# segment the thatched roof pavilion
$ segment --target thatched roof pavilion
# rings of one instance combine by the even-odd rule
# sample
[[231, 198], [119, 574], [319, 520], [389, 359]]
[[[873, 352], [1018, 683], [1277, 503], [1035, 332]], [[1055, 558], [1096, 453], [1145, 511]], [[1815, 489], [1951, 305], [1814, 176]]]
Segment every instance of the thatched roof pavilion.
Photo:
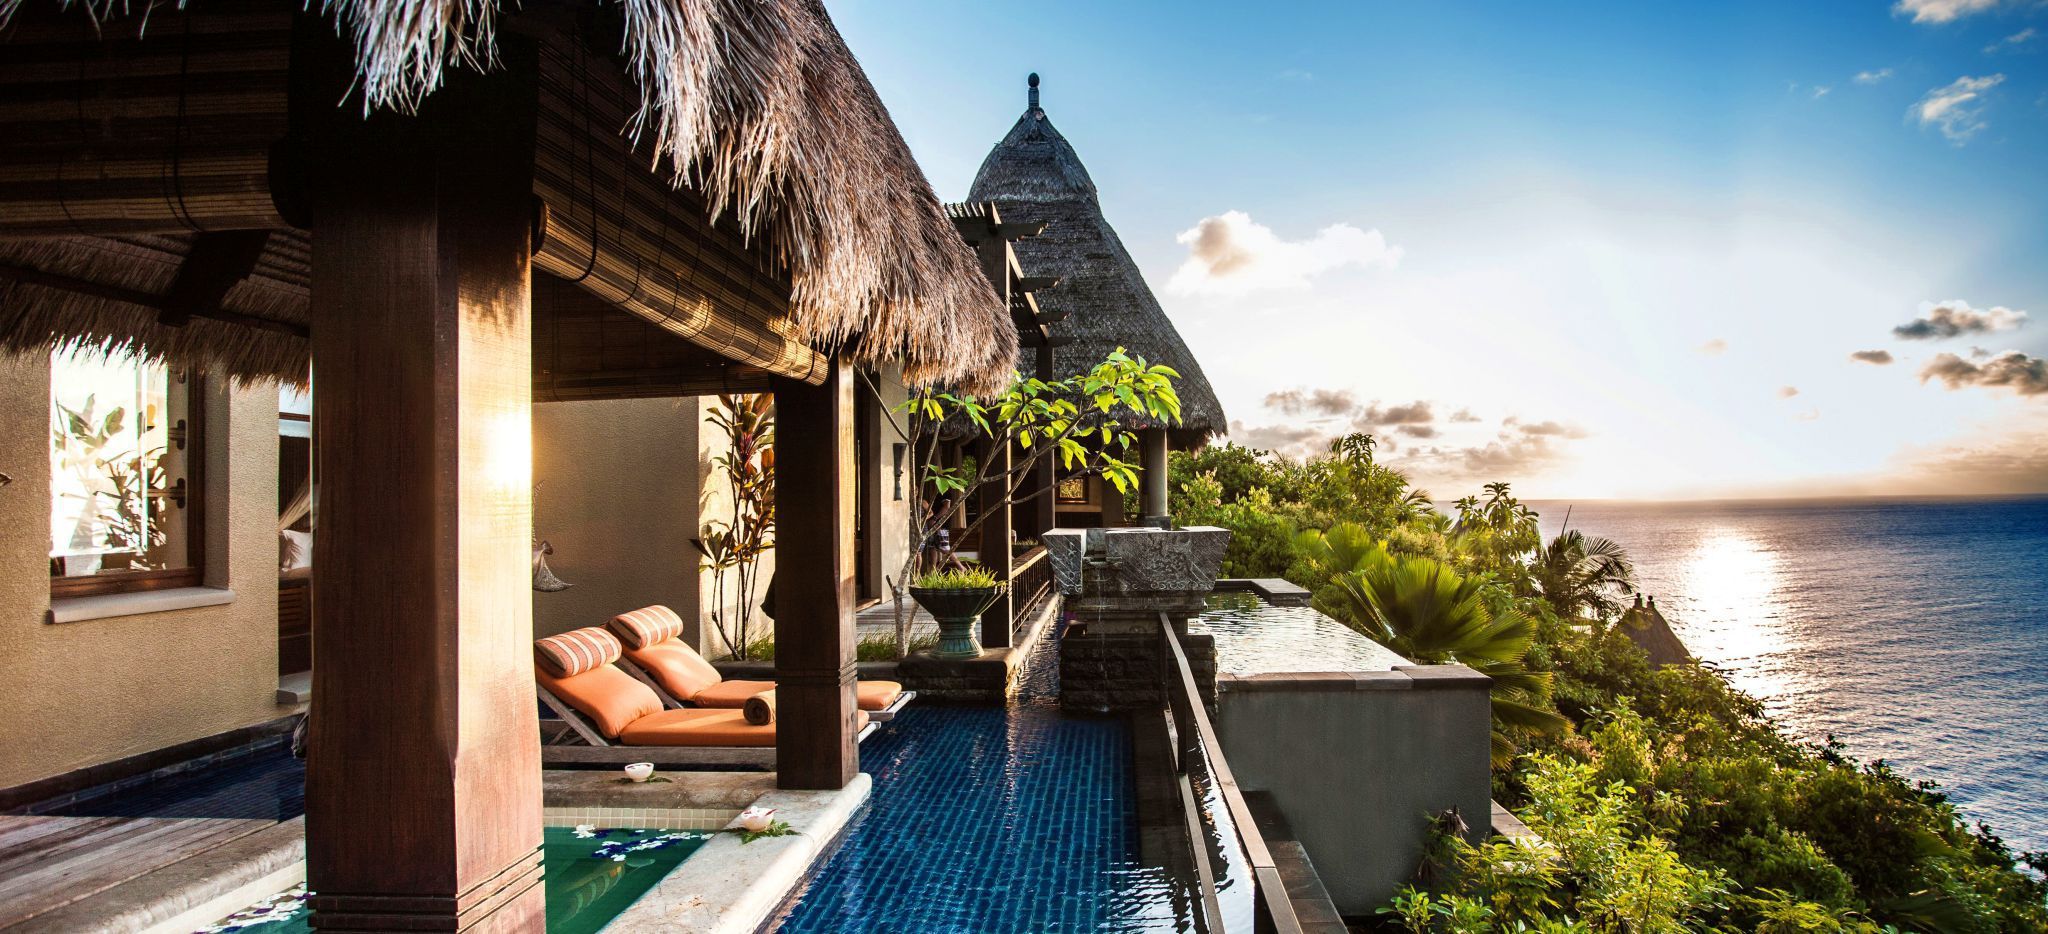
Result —
[[1227, 430], [1227, 420], [1211, 385], [1102, 211], [1096, 187], [1072, 145], [1051, 123], [1039, 102], [1038, 75], [1030, 77], [1027, 109], [982, 163], [970, 191], [970, 201], [994, 201], [1008, 222], [1046, 224], [1043, 233], [1015, 244], [1019, 261], [1030, 274], [1058, 278], [1059, 285], [1037, 297], [1044, 316], [1052, 319], [1055, 372], [1069, 376], [1122, 346], [1152, 362], [1173, 366], [1183, 377], [1176, 386], [1183, 404], [1183, 424], [1170, 433], [1175, 445], [1188, 447]]
[[[900, 364], [907, 381], [993, 391], [1008, 382], [1019, 346], [1011, 309], [953, 225], [819, 0], [359, 0], [305, 5], [249, 0], [130, 5], [110, 0], [0, 0], [0, 350], [119, 349], [200, 371], [194, 389], [225, 401], [219, 379], [301, 381], [312, 367], [318, 508], [305, 828], [313, 926], [325, 930], [543, 930], [541, 761], [531, 621], [533, 402], [772, 391], [777, 407], [776, 782], [785, 789], [847, 789], [859, 775], [853, 606], [857, 365]], [[261, 518], [275, 504], [243, 495], [230, 506]]]
[[[500, 21], [539, 41], [540, 127], [534, 174], [536, 269], [574, 281], [602, 302], [772, 374], [812, 377], [820, 354], [845, 349], [857, 363], [900, 358], [910, 379], [999, 389], [1017, 346], [1009, 315], [960, 239], [863, 72], [816, 0], [649, 0], [618, 5], [531, 3], [518, 15], [463, 0], [370, 0], [327, 7], [353, 48], [347, 108], [413, 112], [458, 64], [498, 60]], [[295, 17], [291, 7], [245, 0], [197, 0], [195, 18], [100, 3], [0, 0], [0, 86], [10, 94], [0, 136], [0, 347], [22, 350], [72, 344], [118, 347], [236, 377], [301, 380], [306, 371], [308, 244], [305, 194], [314, 155], [290, 106]], [[142, 67], [51, 67], [82, 53], [134, 58]], [[193, 255], [241, 274], [203, 283], [184, 267]], [[709, 321], [705, 308], [745, 307], [752, 324]], [[716, 227], [729, 246], [707, 254], [702, 244]]]

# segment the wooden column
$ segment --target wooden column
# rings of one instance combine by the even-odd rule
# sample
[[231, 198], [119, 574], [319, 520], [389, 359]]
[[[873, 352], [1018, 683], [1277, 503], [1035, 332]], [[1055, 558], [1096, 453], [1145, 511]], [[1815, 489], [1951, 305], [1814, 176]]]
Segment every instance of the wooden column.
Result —
[[1169, 446], [1165, 429], [1149, 428], [1138, 431], [1143, 472], [1141, 478], [1141, 522], [1146, 525], [1158, 525], [1168, 521], [1169, 497]]
[[[1024, 511], [1028, 517], [1019, 521], [1023, 534], [1042, 540], [1044, 533], [1058, 526], [1056, 503], [1056, 493], [1058, 456], [1054, 454], [1044, 457], [1035, 467], [1027, 483], [1026, 492], [1036, 492], [1038, 497], [1027, 502]], [[1048, 381], [1054, 379], [1054, 349], [1050, 346], [1038, 346], [1036, 350], [1035, 378]]]
[[294, 93], [294, 121], [313, 163], [311, 309], [317, 390], [320, 584], [313, 633], [316, 658], [306, 793], [307, 864], [314, 926], [322, 930], [544, 931], [539, 743], [531, 657], [529, 240], [535, 91], [531, 48], [501, 34], [501, 64], [490, 76], [454, 69], [415, 117], [384, 112], [365, 120], [357, 97], [342, 103], [352, 57], [328, 27], [293, 59], [314, 73]]
[[[1008, 581], [1012, 571], [1011, 531], [1012, 527], [1012, 508], [1005, 503], [1006, 479], [998, 479], [979, 488], [980, 510], [986, 517], [980, 529], [979, 561], [1000, 580]], [[1010, 647], [1014, 607], [1011, 593], [1006, 590], [981, 616], [980, 640], [985, 650]], [[981, 444], [983, 457], [994, 463], [987, 470], [990, 477], [1005, 478], [1012, 465], [1011, 450], [1007, 444], [986, 441]]]
[[775, 482], [777, 523], [776, 644], [778, 787], [791, 789], [837, 789], [850, 782], [859, 769], [854, 727], [856, 666], [854, 626], [854, 376], [848, 364], [835, 360], [822, 387], [778, 377], [771, 382], [777, 413]]

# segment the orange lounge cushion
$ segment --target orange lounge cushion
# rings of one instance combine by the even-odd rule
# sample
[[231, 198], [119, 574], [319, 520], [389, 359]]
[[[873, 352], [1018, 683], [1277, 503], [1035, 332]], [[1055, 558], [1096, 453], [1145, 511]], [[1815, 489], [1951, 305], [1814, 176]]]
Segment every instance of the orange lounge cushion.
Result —
[[567, 677], [556, 677], [543, 670], [536, 671], [536, 677], [542, 687], [591, 720], [594, 726], [606, 737], [618, 737], [631, 725], [662, 711], [662, 703], [653, 690], [613, 665], [607, 665]]
[[[703, 704], [696, 700], [703, 691], [721, 685], [722, 675], [697, 652], [681, 641], [672, 638], [641, 648], [624, 648], [623, 656], [645, 672], [674, 697], [685, 702], [698, 702], [702, 706], [724, 706], [737, 707], [743, 704], [746, 698], [766, 687], [749, 692], [730, 704]], [[764, 684], [764, 682], [741, 682], [751, 684]]]
[[602, 628], [587, 627], [537, 640], [534, 644], [536, 665], [541, 670], [559, 677], [567, 677], [609, 665], [620, 657], [622, 645], [616, 636]]
[[[697, 706], [711, 708], [742, 708], [752, 696], [777, 688], [774, 681], [728, 680], [700, 691], [691, 701]], [[903, 687], [899, 682], [878, 680], [868, 681], [857, 682], [857, 705], [863, 711], [879, 711], [885, 709], [902, 695]]]
[[775, 681], [743, 680], [725, 680], [703, 688], [687, 699], [698, 707], [742, 709], [748, 700], [756, 695], [776, 688]]
[[667, 606], [653, 605], [618, 615], [606, 624], [627, 648], [640, 648], [679, 637], [685, 628], [681, 617]]
[[[630, 725], [618, 738], [627, 746], [745, 747], [775, 747], [776, 729], [775, 725], [758, 726], [747, 723], [741, 709], [684, 708], [663, 711], [643, 718]], [[865, 728], [867, 721], [866, 713], [857, 711], [855, 730]]]

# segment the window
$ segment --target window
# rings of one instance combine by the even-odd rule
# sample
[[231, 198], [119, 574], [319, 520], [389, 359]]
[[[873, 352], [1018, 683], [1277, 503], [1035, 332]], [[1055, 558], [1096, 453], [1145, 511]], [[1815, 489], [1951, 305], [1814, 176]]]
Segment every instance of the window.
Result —
[[196, 379], [124, 354], [58, 352], [52, 355], [50, 460], [51, 466], [51, 550], [52, 597], [65, 597], [199, 585], [202, 580], [201, 464], [199, 385]]

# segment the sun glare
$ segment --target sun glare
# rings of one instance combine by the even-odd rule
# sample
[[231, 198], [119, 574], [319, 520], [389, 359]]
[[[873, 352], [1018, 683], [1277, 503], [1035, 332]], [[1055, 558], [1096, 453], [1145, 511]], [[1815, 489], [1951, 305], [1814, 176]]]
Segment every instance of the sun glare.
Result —
[[1678, 590], [1686, 595], [1682, 638], [1702, 657], [1715, 659], [1740, 672], [1744, 688], [1767, 698], [1781, 697], [1792, 686], [1778, 664], [1788, 648], [1789, 623], [1786, 606], [1779, 597], [1782, 580], [1780, 555], [1751, 537], [1729, 529], [1716, 529], [1704, 535], [1684, 561]]

